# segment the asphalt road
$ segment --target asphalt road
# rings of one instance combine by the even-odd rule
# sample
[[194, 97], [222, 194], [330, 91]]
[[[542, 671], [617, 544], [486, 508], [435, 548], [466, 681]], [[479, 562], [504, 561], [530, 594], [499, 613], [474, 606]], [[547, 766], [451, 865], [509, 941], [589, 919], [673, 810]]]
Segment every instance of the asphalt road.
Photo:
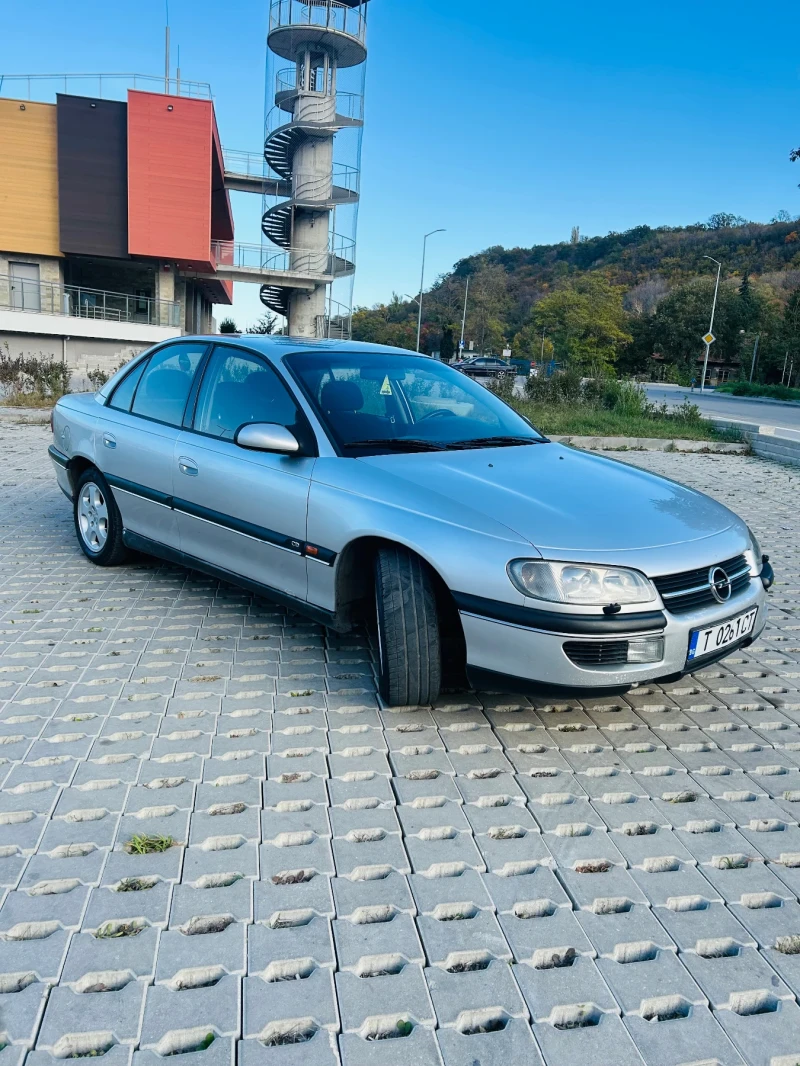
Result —
[[701, 394], [697, 388], [693, 393], [689, 389], [670, 385], [646, 385], [649, 400], [659, 403], [665, 402], [671, 406], [678, 405], [688, 398], [699, 407], [705, 416], [738, 419], [778, 427], [778, 436], [800, 440], [800, 404], [785, 403], [778, 401], [758, 401], [745, 397], [737, 397], [727, 394], [708, 392]]

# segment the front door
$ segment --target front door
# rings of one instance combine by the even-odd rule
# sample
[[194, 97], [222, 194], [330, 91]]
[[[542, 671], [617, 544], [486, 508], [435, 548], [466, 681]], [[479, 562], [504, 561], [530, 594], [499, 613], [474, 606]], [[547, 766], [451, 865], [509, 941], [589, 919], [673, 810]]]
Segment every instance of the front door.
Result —
[[307, 562], [304, 554], [310, 477], [314, 464], [313, 447], [305, 449], [309, 454], [296, 457], [252, 451], [237, 446], [233, 440], [236, 430], [245, 423], [264, 422], [281, 424], [297, 432], [300, 421], [308, 434], [311, 430], [278, 374], [261, 358], [242, 349], [218, 345], [209, 359], [199, 392], [192, 428], [179, 436], [173, 465], [174, 503], [182, 551], [190, 557], [205, 561], [233, 575], [239, 575], [302, 600], [307, 599]]
[[9, 265], [11, 277], [11, 305], [13, 309], [35, 312], [41, 312], [41, 300], [40, 269], [38, 264], [11, 261]]
[[160, 544], [178, 549], [179, 539], [176, 518], [171, 506], [173, 487], [174, 455], [194, 375], [207, 348], [204, 342], [179, 342], [156, 351], [141, 371], [139, 364], [116, 388], [98, 420], [95, 452], [100, 469], [107, 477], [120, 511], [125, 529]]

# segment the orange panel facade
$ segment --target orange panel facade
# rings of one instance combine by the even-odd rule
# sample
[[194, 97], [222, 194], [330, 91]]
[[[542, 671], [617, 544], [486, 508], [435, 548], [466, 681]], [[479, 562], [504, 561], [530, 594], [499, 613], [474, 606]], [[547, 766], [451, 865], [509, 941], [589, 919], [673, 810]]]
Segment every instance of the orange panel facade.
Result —
[[211, 250], [212, 160], [214, 120], [212, 102], [130, 90], [128, 96], [128, 237], [130, 254], [171, 260], [198, 270], [214, 270]]

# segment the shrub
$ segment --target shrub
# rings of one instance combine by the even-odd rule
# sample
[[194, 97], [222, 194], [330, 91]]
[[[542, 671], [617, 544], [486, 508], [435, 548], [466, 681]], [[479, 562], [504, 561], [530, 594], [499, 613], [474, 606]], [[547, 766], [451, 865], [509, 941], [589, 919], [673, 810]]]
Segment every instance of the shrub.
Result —
[[70, 391], [71, 371], [64, 362], [54, 360], [41, 354], [37, 357], [27, 357], [23, 355], [12, 357], [7, 343], [0, 347], [0, 386], [6, 403], [18, 402], [28, 404], [32, 402], [51, 403]]

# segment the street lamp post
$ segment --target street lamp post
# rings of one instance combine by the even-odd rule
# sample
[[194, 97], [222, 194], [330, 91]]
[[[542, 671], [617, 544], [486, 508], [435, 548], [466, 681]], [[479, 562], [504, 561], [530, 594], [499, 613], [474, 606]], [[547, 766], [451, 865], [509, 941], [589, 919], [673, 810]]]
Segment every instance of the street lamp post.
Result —
[[437, 229], [425, 234], [423, 242], [423, 249], [419, 303], [418, 325], [417, 336], [416, 350], [419, 354], [420, 349], [420, 345], [422, 321], [422, 308], [424, 281], [427, 238], [436, 233], [445, 232], [445, 229]]
[[[721, 273], [721, 263], [709, 256], [705, 255], [704, 258], [708, 258], [718, 266], [717, 276], [712, 307], [711, 319], [709, 329], [709, 334], [713, 334], [713, 327]], [[701, 393], [704, 393], [710, 347], [710, 342], [706, 342], [703, 370], [701, 381]]]
[[468, 274], [466, 280], [464, 307], [463, 312], [461, 334], [459, 346], [459, 354], [463, 353], [465, 341], [464, 339], [465, 335], [465, 325], [466, 321], [470, 278]]

